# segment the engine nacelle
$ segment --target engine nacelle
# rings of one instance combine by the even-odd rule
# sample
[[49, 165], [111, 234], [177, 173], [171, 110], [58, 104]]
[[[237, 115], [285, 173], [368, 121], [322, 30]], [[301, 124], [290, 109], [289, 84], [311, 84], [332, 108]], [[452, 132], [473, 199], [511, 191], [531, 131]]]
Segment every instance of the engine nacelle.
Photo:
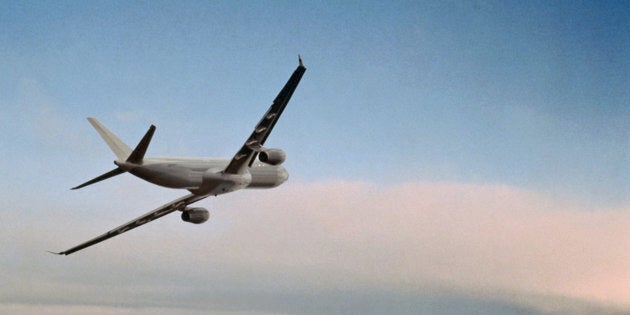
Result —
[[209, 211], [204, 208], [186, 208], [182, 213], [181, 217], [183, 221], [192, 223], [196, 224], [200, 224], [206, 222], [209, 218]]
[[278, 165], [282, 164], [285, 160], [286, 158], [286, 154], [283, 150], [279, 149], [263, 149], [259, 154], [259, 160], [264, 163], [272, 165]]

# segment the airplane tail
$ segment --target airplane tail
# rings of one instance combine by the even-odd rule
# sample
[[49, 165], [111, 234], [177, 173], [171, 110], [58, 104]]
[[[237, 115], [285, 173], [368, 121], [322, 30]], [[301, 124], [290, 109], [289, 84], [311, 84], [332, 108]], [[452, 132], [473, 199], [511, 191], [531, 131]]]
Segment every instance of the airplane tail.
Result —
[[88, 117], [87, 119], [118, 158], [120, 160], [124, 160], [128, 158], [132, 152], [131, 148], [122, 141], [112, 132], [103, 125], [95, 118]]
[[141, 164], [147, 149], [149, 145], [156, 128], [154, 125], [151, 125], [148, 131], [143, 137], [136, 147], [127, 158], [126, 162], [136, 164]]
[[[112, 132], [97, 120], [90, 117], [88, 120], [118, 158], [120, 160], [124, 160], [128, 163], [141, 164], [152, 137], [155, 131], [156, 127], [152, 125], [133, 151]], [[75, 190], [127, 172], [123, 168], [118, 167], [110, 171], [82, 184], [70, 189]]]

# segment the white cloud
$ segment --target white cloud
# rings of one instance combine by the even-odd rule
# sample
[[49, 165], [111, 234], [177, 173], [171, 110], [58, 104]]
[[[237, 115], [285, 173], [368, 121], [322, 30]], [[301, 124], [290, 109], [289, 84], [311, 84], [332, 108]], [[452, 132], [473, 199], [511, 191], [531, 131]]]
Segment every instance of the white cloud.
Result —
[[[257, 236], [243, 241], [248, 253], [257, 252], [260, 257], [268, 257], [270, 265], [284, 264], [328, 270], [337, 275], [351, 275], [369, 282], [416, 286], [428, 282], [440, 282], [474, 290], [509, 290], [552, 294], [630, 304], [630, 272], [627, 268], [630, 258], [627, 247], [630, 243], [630, 232], [626, 231], [630, 221], [629, 209], [587, 211], [577, 206], [509, 187], [450, 184], [409, 184], [390, 187], [380, 187], [366, 184], [337, 182], [314, 185], [294, 186], [273, 194], [261, 194], [258, 202], [263, 204], [258, 211], [247, 211], [250, 218], [238, 217], [236, 230], [254, 230]], [[283, 200], [276, 211], [268, 211], [274, 208], [274, 197]], [[254, 240], [261, 240], [259, 244], [251, 245]]]
[[[385, 187], [366, 183], [337, 181], [308, 184], [290, 184], [271, 191], [249, 191], [218, 197], [200, 205], [212, 205], [213, 218], [200, 227], [184, 223], [173, 215], [67, 257], [45, 256], [41, 250], [81, 241], [142, 213], [116, 210], [122, 202], [117, 200], [111, 216], [117, 223], [90, 220], [90, 214], [57, 209], [46, 221], [29, 216], [29, 225], [6, 225], [3, 247], [14, 256], [3, 264], [5, 283], [0, 295], [5, 297], [0, 310], [20, 304], [83, 305], [108, 308], [111, 314], [124, 314], [124, 308], [148, 308], [285, 313], [378, 312], [379, 308], [399, 305], [401, 314], [428, 305], [436, 305], [437, 310], [470, 300], [561, 313], [601, 313], [630, 308], [629, 234], [630, 209], [582, 209], [577, 205], [513, 187], [448, 183], [411, 183]], [[457, 302], [430, 302], [450, 295]]]

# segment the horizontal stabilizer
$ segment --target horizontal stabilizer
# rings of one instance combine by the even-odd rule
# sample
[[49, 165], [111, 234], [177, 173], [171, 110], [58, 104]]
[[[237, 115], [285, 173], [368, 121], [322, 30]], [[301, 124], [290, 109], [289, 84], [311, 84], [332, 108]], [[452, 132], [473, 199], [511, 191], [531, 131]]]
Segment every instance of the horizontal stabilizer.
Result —
[[120, 168], [117, 168], [97, 177], [89, 181], [75, 187], [71, 188], [73, 190], [79, 189], [84, 187], [101, 181], [126, 172], [126, 171]]
[[149, 129], [133, 151], [128, 157], [127, 162], [132, 163], [139, 164], [141, 163], [149, 145], [156, 128], [154, 125], [151, 125]]

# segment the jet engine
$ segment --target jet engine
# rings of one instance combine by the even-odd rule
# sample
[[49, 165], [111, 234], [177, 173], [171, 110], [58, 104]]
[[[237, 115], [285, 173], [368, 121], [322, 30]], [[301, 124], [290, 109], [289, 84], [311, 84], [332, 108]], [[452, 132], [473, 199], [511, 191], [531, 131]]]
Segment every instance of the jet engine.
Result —
[[183, 221], [192, 223], [196, 224], [200, 224], [206, 222], [209, 218], [209, 211], [204, 208], [186, 208], [182, 213], [181, 217]]
[[286, 154], [283, 150], [279, 149], [263, 149], [259, 154], [259, 160], [264, 163], [272, 165], [278, 165], [282, 164], [285, 160], [286, 158]]

